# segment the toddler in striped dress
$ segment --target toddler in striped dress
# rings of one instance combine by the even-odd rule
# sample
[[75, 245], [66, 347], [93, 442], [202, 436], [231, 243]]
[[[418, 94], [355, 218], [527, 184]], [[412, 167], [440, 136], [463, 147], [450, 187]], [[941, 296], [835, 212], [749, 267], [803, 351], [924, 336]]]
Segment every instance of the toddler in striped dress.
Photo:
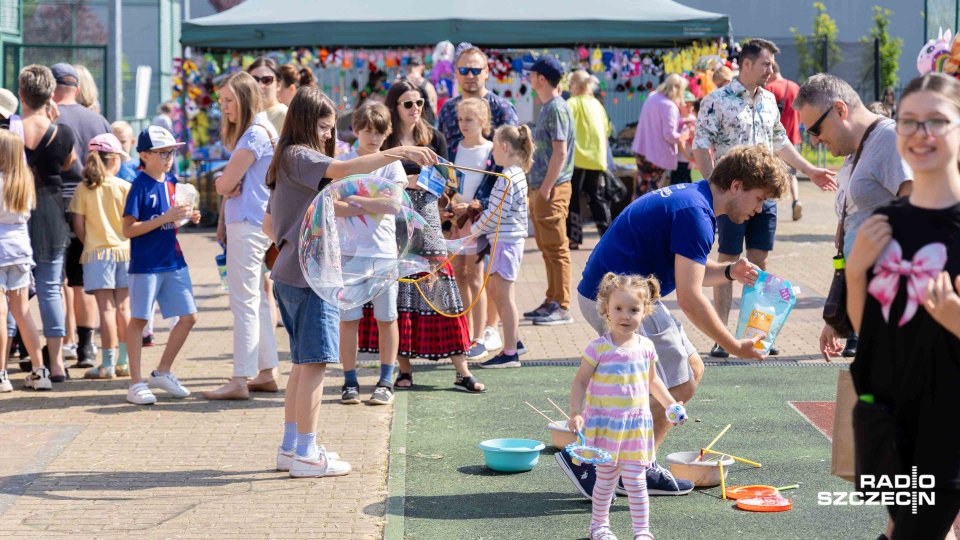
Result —
[[605, 320], [608, 332], [587, 346], [572, 386], [570, 431], [583, 432], [586, 444], [608, 451], [612, 457], [611, 461], [596, 466], [597, 479], [593, 492], [592, 517], [589, 536], [591, 540], [617, 540], [610, 528], [609, 509], [619, 473], [627, 490], [633, 525], [634, 539], [653, 539], [649, 526], [649, 510], [645, 469], [655, 462], [653, 422], [648, 400], [651, 393], [666, 409], [676, 401], [655, 371], [657, 356], [651, 340], [637, 334], [644, 316], [649, 314], [660, 293], [659, 283], [655, 278], [607, 273], [600, 284], [597, 300], [598, 311]]

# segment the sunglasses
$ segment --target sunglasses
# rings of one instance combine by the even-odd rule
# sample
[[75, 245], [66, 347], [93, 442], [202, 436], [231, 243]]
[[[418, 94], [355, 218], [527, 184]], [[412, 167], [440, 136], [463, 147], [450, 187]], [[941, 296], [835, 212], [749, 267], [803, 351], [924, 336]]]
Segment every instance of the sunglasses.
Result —
[[821, 128], [822, 123], [833, 109], [835, 108], [831, 107], [826, 111], [825, 111], [813, 125], [806, 129], [807, 132], [813, 136], [818, 137], [820, 136]]
[[471, 68], [465, 67], [461, 67], [457, 69], [461, 76], [466, 76], [469, 74], [473, 74], [474, 76], [478, 76], [482, 73], [485, 68], [476, 68], [478, 67]]
[[260, 77], [256, 76], [252, 76], [254, 80], [263, 85], [269, 85], [273, 84], [276, 80], [275, 76], [270, 75], [268, 76], [264, 76]]
[[410, 100], [399, 103], [406, 109], [410, 109], [415, 106], [418, 108], [422, 108], [425, 103], [423, 99], [419, 99], [415, 100]]
[[155, 151], [151, 150], [147, 152], [154, 154], [158, 156], [162, 159], [165, 160], [177, 155], [177, 150], [163, 151]]

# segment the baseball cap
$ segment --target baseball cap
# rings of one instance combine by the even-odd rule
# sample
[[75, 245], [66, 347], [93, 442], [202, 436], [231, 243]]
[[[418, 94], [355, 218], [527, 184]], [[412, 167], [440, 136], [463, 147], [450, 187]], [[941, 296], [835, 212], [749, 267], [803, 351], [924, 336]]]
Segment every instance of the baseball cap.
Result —
[[179, 147], [185, 145], [185, 143], [178, 143], [171, 133], [163, 127], [152, 125], [142, 131], [138, 137], [137, 152], [141, 152], [158, 149], [166, 148]]
[[424, 60], [417, 56], [411, 56], [408, 61], [408, 65], [411, 66], [420, 66], [424, 65]]
[[19, 102], [16, 96], [9, 90], [0, 87], [0, 115], [9, 119], [12, 114], [14, 114], [18, 107]]
[[50, 69], [58, 85], [72, 86], [76, 87], [79, 83], [79, 76], [76, 70], [72, 65], [65, 63], [56, 63]]
[[92, 152], [95, 151], [99, 152], [119, 154], [127, 158], [131, 157], [123, 150], [122, 145], [117, 137], [111, 133], [107, 133], [98, 135], [91, 139], [88, 145], [88, 149]]
[[533, 72], [538, 73], [550, 80], [557, 80], [561, 79], [565, 71], [561, 63], [556, 57], [547, 54], [543, 54], [533, 63], [528, 65], [524, 65], [524, 69]]
[[685, 90], [683, 94], [683, 98], [685, 103], [689, 103], [694, 102], [697, 100], [696, 96], [689, 90]]

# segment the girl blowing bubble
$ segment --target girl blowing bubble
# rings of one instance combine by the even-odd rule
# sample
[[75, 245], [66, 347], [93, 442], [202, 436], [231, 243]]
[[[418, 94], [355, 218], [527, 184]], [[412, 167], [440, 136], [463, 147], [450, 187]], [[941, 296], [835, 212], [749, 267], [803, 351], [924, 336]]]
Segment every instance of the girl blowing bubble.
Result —
[[588, 345], [572, 386], [570, 402], [570, 430], [583, 433], [586, 445], [609, 451], [612, 461], [597, 464], [597, 478], [593, 493], [592, 519], [590, 529], [590, 540], [616, 540], [609, 523], [609, 508], [619, 472], [627, 491], [633, 524], [634, 538], [653, 539], [649, 526], [649, 509], [645, 469], [655, 462], [653, 420], [649, 405], [650, 393], [667, 409], [676, 402], [654, 369], [657, 357], [652, 341], [637, 334], [643, 318], [650, 313], [660, 294], [659, 282], [655, 278], [607, 273], [600, 283], [596, 307], [605, 320], [608, 332]]

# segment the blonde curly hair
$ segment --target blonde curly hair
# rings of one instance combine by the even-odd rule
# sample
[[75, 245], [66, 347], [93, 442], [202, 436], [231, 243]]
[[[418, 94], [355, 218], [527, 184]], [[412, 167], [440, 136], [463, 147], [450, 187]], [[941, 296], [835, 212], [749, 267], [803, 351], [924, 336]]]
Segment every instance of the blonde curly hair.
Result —
[[597, 311], [606, 324], [610, 322], [607, 313], [610, 297], [615, 290], [622, 290], [635, 296], [644, 307], [643, 316], [645, 317], [651, 314], [653, 310], [653, 304], [660, 299], [660, 283], [654, 276], [629, 275], [631, 274], [621, 275], [609, 272], [603, 277], [599, 286], [597, 297]]

